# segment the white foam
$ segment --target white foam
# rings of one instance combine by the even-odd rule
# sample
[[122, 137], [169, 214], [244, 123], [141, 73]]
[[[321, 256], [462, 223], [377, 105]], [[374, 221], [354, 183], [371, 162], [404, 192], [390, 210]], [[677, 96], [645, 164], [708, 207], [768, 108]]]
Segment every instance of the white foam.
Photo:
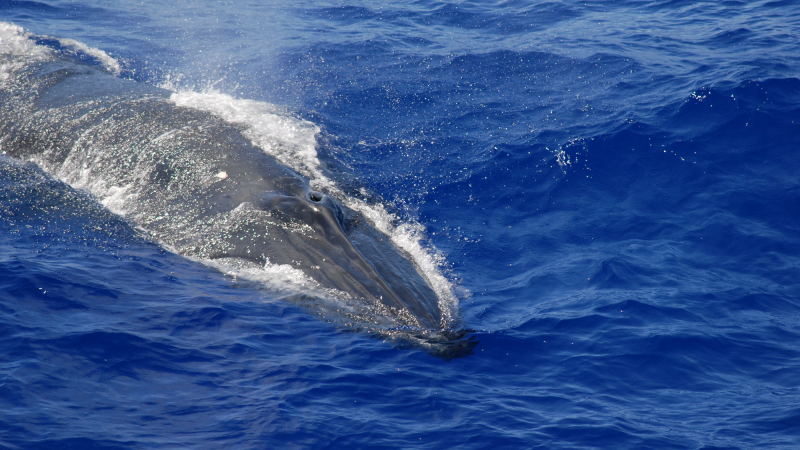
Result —
[[49, 54], [50, 52], [47, 48], [40, 46], [31, 40], [32, 34], [25, 32], [23, 28], [11, 23], [5, 22], [0, 22], [0, 55], [5, 56], [36, 56]]
[[[0, 80], [7, 78], [14, 72], [25, 65], [53, 56], [54, 52], [46, 46], [38, 45], [32, 40], [33, 34], [25, 32], [23, 28], [12, 23], [0, 22], [0, 58], [4, 59], [0, 63]], [[63, 48], [75, 53], [83, 53], [96, 59], [107, 70], [117, 77], [121, 72], [121, 66], [118, 61], [102, 50], [87, 45], [74, 39], [40, 36], [56, 40], [60, 43]]]
[[412, 222], [400, 222], [396, 216], [386, 211], [383, 205], [370, 205], [362, 200], [347, 197], [342, 200], [347, 207], [360, 212], [369, 220], [376, 229], [389, 237], [396, 246], [404, 251], [409, 255], [420, 272], [424, 274], [438, 298], [443, 317], [446, 323], [456, 318], [457, 306], [457, 299], [453, 292], [453, 285], [442, 273], [441, 269], [445, 263], [444, 255], [434, 249], [427, 248], [422, 245], [425, 235], [423, 225]]
[[45, 47], [37, 45], [31, 38], [33, 35], [25, 32], [22, 28], [14, 24], [5, 22], [0, 22], [0, 83], [8, 79], [16, 72], [31, 63], [45, 59], [52, 55], [52, 51]]
[[320, 131], [316, 125], [310, 122], [294, 118], [276, 106], [268, 103], [251, 100], [236, 99], [226, 94], [211, 91], [206, 93], [188, 92], [177, 92], [172, 94], [170, 99], [177, 105], [210, 112], [229, 123], [245, 127], [245, 136], [257, 147], [274, 157], [282, 163], [298, 171], [312, 180], [322, 181], [326, 188], [332, 184], [320, 171], [320, 162], [317, 155], [315, 135]]
[[121, 73], [121, 66], [117, 60], [110, 56], [102, 50], [94, 48], [73, 39], [63, 38], [53, 38], [58, 40], [62, 47], [68, 48], [75, 53], [83, 53], [93, 57], [101, 63], [106, 70], [117, 76]]
[[273, 291], [287, 293], [304, 292], [318, 296], [323, 296], [325, 289], [319, 286], [317, 282], [306, 275], [300, 270], [289, 265], [273, 264], [268, 262], [263, 266], [238, 258], [219, 258], [217, 259], [198, 259], [204, 264], [215, 268], [226, 275], [260, 283]]
[[337, 317], [347, 319], [367, 320], [375, 325], [390, 327], [398, 325], [392, 318], [386, 315], [386, 311], [369, 306], [351, 296], [349, 293], [330, 288], [324, 288], [300, 270], [290, 265], [273, 264], [268, 262], [263, 266], [238, 258], [223, 258], [219, 259], [195, 259], [201, 263], [214, 268], [237, 281], [243, 280], [254, 283], [280, 295], [288, 295], [296, 298], [298, 294], [308, 296], [316, 310], [325, 310], [325, 316], [329, 318]]

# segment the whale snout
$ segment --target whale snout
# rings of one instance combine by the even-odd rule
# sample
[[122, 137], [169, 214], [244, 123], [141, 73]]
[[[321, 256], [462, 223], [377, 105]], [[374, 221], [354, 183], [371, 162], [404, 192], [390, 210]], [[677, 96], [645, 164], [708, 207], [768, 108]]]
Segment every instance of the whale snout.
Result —
[[[263, 196], [257, 206], [268, 213], [273, 223], [284, 224], [274, 231], [284, 236], [280, 241], [289, 244], [278, 250], [270, 249], [270, 261], [281, 264], [302, 261], [298, 266], [310, 277], [323, 285], [367, 299], [395, 310], [399, 317], [405, 318], [406, 324], [428, 329], [440, 328], [441, 316], [436, 295], [413, 265], [385, 236], [367, 224], [365, 219], [355, 212], [347, 209], [331, 196], [315, 191], [309, 191], [302, 195], [288, 195], [272, 193]], [[349, 231], [353, 233], [352, 240], [345, 225], [345, 215], [354, 217], [347, 221], [355, 223]]]

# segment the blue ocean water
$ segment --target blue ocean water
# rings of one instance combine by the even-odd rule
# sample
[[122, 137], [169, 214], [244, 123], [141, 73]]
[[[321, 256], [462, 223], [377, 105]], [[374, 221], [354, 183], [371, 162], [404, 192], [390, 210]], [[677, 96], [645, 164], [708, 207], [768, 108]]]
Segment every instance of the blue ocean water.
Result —
[[281, 106], [293, 118], [314, 123], [317, 153], [335, 170], [335, 181], [353, 192], [363, 189], [403, 222], [422, 226], [425, 249], [443, 254], [440, 268], [458, 299], [460, 321], [478, 343], [472, 354], [447, 361], [416, 347], [377, 338], [290, 302], [285, 296], [175, 254], [153, 242], [79, 186], [71, 186], [30, 163], [0, 158], [0, 447], [9, 449], [278, 448], [794, 449], [800, 446], [800, 157], [800, 4], [792, 1], [452, 2], [193, 2], [0, 1], [0, 21], [24, 28], [34, 43], [91, 64], [118, 68], [118, 76], [183, 92], [212, 92]]

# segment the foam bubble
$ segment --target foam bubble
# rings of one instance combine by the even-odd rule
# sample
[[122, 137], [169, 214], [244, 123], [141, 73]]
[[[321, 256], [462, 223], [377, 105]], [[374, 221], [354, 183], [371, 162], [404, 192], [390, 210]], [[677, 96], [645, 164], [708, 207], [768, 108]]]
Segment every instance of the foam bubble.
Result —
[[0, 55], [5, 56], [33, 56], [46, 55], [51, 52], [44, 47], [38, 45], [31, 40], [32, 34], [25, 32], [23, 28], [12, 23], [4, 22], [0, 22]]
[[103, 65], [104, 68], [116, 76], [120, 74], [122, 69], [118, 61], [100, 49], [94, 48], [73, 39], [63, 38], [62, 39], [56, 38], [62, 47], [70, 49], [73, 53], [82, 53], [90, 56], [94, 58]]
[[22, 28], [14, 24], [6, 22], [0, 22], [0, 83], [9, 79], [13, 74], [31, 63], [45, 59], [52, 55], [52, 51], [45, 47], [37, 45], [31, 38], [33, 35], [25, 32]]
[[[23, 28], [12, 23], [0, 22], [0, 58], [4, 59], [0, 63], [0, 80], [7, 78], [13, 73], [28, 64], [54, 56], [54, 52], [48, 47], [36, 44], [34, 40], [35, 35], [25, 32]], [[120, 75], [122, 68], [118, 61], [102, 50], [87, 45], [74, 39], [38, 36], [58, 41], [62, 48], [75, 54], [85, 54], [95, 59], [107, 70], [116, 76]]]
[[346, 197], [342, 202], [348, 207], [359, 212], [367, 218], [377, 230], [388, 236], [396, 246], [408, 254], [420, 272], [426, 277], [429, 284], [439, 299], [439, 305], [446, 323], [456, 318], [457, 306], [457, 299], [453, 292], [453, 285], [442, 273], [441, 268], [445, 263], [444, 255], [436, 250], [424, 247], [421, 242], [426, 238], [423, 225], [413, 222], [402, 222], [394, 215], [386, 211], [382, 204], [369, 204], [362, 200]]
[[[328, 319], [339, 319], [344, 323], [353, 320], [358, 323], [367, 323], [387, 329], [398, 326], [396, 320], [389, 311], [377, 305], [369, 305], [353, 297], [349, 293], [323, 287], [300, 270], [289, 265], [273, 264], [268, 262], [262, 266], [252, 262], [237, 258], [203, 259], [192, 258], [203, 264], [214, 268], [237, 281], [252, 282], [277, 294], [292, 297], [294, 302], [311, 306], [313, 310], [320, 312]], [[305, 302], [297, 296], [305, 297]]]
[[212, 113], [229, 123], [246, 127], [245, 136], [257, 147], [274, 157], [282, 163], [296, 170], [317, 183], [314, 188], [334, 186], [322, 173], [316, 149], [315, 135], [321, 130], [311, 122], [293, 118], [276, 106], [268, 103], [251, 100], [236, 99], [226, 94], [212, 91], [207, 93], [187, 92], [177, 92], [172, 94], [170, 99], [177, 105], [196, 109]]
[[219, 258], [215, 259], [198, 259], [201, 263], [215, 268], [226, 275], [256, 282], [275, 292], [294, 293], [299, 291], [323, 297], [327, 292], [317, 282], [306, 275], [300, 270], [289, 265], [274, 264], [267, 262], [264, 266], [239, 258]]

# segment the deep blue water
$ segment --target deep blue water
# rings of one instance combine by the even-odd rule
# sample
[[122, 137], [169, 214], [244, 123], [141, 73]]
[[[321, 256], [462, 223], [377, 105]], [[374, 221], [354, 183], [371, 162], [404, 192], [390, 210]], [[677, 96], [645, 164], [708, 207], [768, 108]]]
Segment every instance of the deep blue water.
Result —
[[450, 2], [194, 2], [0, 1], [0, 21], [22, 26], [34, 42], [96, 65], [104, 62], [84, 51], [69, 52], [62, 39], [72, 39], [104, 52], [120, 64], [119, 76], [180, 91], [214, 92], [276, 104], [319, 127], [316, 151], [337, 171], [339, 185], [365, 190], [404, 221], [424, 227], [426, 248], [444, 253], [443, 271], [458, 298], [461, 321], [478, 343], [471, 355], [446, 361], [413, 346], [384, 341], [292, 303], [285, 297], [160, 248], [85, 192], [44, 173], [37, 165], [0, 160], [0, 449], [272, 448], [789, 449], [800, 448], [800, 3], [792, 1]]

